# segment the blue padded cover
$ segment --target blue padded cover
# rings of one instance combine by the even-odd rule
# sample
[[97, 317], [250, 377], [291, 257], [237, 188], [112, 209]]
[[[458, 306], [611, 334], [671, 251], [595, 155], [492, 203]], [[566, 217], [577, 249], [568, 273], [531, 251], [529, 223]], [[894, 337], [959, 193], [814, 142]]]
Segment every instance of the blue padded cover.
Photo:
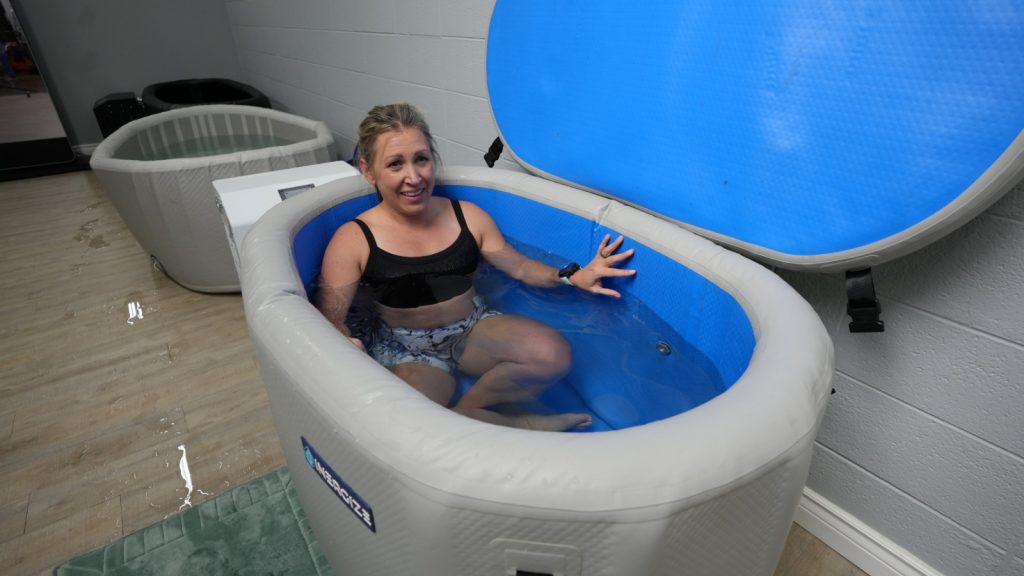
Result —
[[740, 243], [798, 256], [831, 254], [880, 242], [925, 220], [957, 199], [1005, 151], [1024, 126], [1024, 3], [964, 0], [831, 2], [766, 0], [738, 4], [705, 0], [598, 1], [497, 0], [490, 26], [487, 53], [487, 82], [493, 114], [503, 140], [522, 163], [545, 175], [612, 196]]

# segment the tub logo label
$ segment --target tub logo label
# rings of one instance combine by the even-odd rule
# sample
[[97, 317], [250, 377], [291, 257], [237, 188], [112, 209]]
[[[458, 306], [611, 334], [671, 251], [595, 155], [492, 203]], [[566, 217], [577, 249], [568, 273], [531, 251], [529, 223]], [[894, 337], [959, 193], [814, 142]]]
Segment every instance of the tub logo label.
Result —
[[365, 500], [356, 493], [320, 456], [304, 437], [301, 438], [306, 460], [310, 467], [339, 498], [357, 518], [367, 526], [372, 532], [376, 532], [376, 527], [372, 509]]

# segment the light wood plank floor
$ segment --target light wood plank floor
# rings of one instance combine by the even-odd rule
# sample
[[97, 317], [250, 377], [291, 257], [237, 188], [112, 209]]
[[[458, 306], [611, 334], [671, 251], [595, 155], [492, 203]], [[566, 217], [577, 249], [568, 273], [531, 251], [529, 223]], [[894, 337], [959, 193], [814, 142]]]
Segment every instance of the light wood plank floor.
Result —
[[[178, 467], [184, 446], [194, 484], [192, 505], [285, 464], [247, 334], [239, 295], [206, 295], [184, 290], [153, 268], [90, 172], [80, 172], [0, 184], [0, 395], [0, 574], [41, 576], [66, 559], [115, 540], [179, 511], [187, 492]], [[776, 576], [857, 576], [865, 574], [799, 527], [794, 525]], [[141, 305], [142, 318], [130, 318], [131, 305]]]

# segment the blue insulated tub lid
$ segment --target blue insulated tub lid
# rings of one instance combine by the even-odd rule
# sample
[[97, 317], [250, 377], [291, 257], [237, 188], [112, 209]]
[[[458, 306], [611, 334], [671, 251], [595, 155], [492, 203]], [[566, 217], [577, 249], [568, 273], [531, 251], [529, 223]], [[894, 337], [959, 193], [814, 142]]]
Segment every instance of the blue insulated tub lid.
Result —
[[496, 0], [487, 45], [487, 84], [494, 121], [507, 148], [523, 166], [546, 177], [617, 198], [783, 267], [834, 270], [869, 266], [916, 249], [976, 215], [1012, 187], [1024, 174], [1024, 3], [959, 0], [830, 3], [766, 0], [737, 5], [707, 0], [605, 1]]

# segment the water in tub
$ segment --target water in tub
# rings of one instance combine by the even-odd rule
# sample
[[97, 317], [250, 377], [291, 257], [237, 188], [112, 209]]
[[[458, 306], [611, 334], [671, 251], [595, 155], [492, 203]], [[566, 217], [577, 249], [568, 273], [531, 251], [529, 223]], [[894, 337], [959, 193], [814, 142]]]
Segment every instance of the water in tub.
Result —
[[[475, 281], [477, 291], [491, 308], [507, 314], [520, 314], [545, 323], [560, 331], [572, 346], [573, 366], [569, 374], [541, 394], [537, 401], [522, 407], [537, 413], [587, 412], [593, 416], [593, 425], [587, 431], [606, 431], [630, 427], [676, 415], [706, 402], [724, 391], [726, 386], [711, 360], [681, 336], [638, 299], [625, 292], [622, 299], [613, 299], [566, 288], [538, 289], [517, 282], [490, 266], [482, 265]], [[509, 239], [523, 255], [550, 264], [567, 260], [561, 256]], [[367, 324], [366, 307], [356, 306], [346, 323], [353, 327]], [[472, 385], [473, 379], [464, 375], [456, 375], [459, 381], [457, 397]]]

